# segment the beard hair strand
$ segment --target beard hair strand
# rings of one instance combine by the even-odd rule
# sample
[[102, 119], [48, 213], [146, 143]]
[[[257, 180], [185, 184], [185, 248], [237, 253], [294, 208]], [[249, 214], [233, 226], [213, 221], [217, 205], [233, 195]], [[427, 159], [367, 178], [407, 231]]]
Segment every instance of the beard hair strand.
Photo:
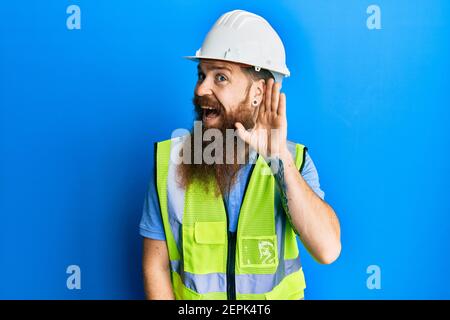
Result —
[[[250, 106], [249, 88], [246, 89], [246, 98], [239, 105], [236, 111], [231, 114], [227, 114], [224, 107], [220, 104], [221, 110], [219, 114], [222, 118], [222, 122], [217, 129], [219, 129], [222, 135], [222, 145], [217, 144], [213, 138], [212, 141], [202, 141], [202, 160], [200, 164], [194, 163], [194, 130], [191, 130], [191, 134], [186, 139], [181, 151], [190, 149], [190, 161], [179, 164], [177, 168], [179, 186], [186, 189], [194, 182], [198, 183], [207, 194], [213, 194], [217, 197], [221, 195], [228, 194], [232, 187], [236, 182], [239, 169], [243, 166], [242, 162], [247, 163], [249, 151], [248, 145], [244, 143], [244, 150], [239, 150], [240, 143], [235, 139], [239, 139], [237, 136], [233, 137], [233, 144], [227, 143], [226, 135], [230, 133], [230, 128], [235, 134], [235, 122], [241, 122], [246, 129], [250, 129], [254, 127], [255, 122], [254, 118], [256, 109]], [[211, 164], [204, 163], [203, 152], [211, 143], [216, 143], [216, 148], [222, 148], [221, 163], [215, 162]], [[194, 97], [194, 102], [197, 119], [202, 119], [202, 109], [195, 103], [200, 101]], [[202, 138], [204, 133], [208, 128], [202, 127]], [[238, 158], [244, 152], [243, 160]], [[183, 154], [179, 155], [184, 159]], [[229, 161], [231, 157], [232, 161]]]

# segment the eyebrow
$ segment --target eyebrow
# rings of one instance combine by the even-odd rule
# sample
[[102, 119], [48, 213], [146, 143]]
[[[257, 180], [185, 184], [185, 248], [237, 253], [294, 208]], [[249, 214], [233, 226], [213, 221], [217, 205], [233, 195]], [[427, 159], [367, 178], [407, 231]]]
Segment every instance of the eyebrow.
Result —
[[[225, 65], [206, 65], [205, 68], [207, 71], [212, 70], [226, 70], [232, 73], [232, 69], [228, 67]], [[200, 64], [198, 64], [197, 68], [198, 72], [202, 72], [202, 67], [201, 69]]]

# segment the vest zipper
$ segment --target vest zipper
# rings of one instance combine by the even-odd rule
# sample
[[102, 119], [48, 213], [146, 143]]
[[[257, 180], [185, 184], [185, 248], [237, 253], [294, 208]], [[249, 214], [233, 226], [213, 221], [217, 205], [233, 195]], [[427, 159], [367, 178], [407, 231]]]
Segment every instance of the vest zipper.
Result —
[[232, 232], [228, 231], [228, 241], [227, 274], [227, 300], [236, 300], [235, 276], [235, 266], [236, 244], [236, 232]]
[[[227, 212], [227, 224], [228, 240], [227, 263], [227, 300], [236, 300], [235, 270], [236, 258], [236, 246], [237, 230], [239, 226], [239, 217], [238, 220], [238, 225], [235, 232], [229, 232], [229, 217]], [[245, 187], [243, 198], [240, 209], [242, 208], [242, 204], [245, 199], [245, 194], [246, 196], [248, 186], [256, 163], [253, 163], [249, 172]], [[240, 210], [239, 215], [240, 217]]]

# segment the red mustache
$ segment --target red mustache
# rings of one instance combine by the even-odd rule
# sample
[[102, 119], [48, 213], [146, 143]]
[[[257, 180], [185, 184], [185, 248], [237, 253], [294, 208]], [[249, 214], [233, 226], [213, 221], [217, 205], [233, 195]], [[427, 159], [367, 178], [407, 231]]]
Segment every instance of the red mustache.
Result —
[[207, 106], [216, 109], [217, 113], [221, 114], [225, 113], [225, 109], [223, 105], [213, 96], [211, 95], [201, 96], [195, 95], [193, 99], [193, 103], [195, 107], [197, 114], [201, 115], [202, 113], [202, 106]]

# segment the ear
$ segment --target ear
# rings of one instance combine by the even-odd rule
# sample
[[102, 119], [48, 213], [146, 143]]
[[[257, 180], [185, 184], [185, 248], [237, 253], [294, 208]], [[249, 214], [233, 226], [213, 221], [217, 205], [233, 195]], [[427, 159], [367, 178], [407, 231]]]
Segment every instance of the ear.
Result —
[[263, 100], [266, 86], [264, 78], [253, 82], [250, 92], [250, 98], [252, 103], [255, 101], [257, 101], [257, 106], [259, 106]]

